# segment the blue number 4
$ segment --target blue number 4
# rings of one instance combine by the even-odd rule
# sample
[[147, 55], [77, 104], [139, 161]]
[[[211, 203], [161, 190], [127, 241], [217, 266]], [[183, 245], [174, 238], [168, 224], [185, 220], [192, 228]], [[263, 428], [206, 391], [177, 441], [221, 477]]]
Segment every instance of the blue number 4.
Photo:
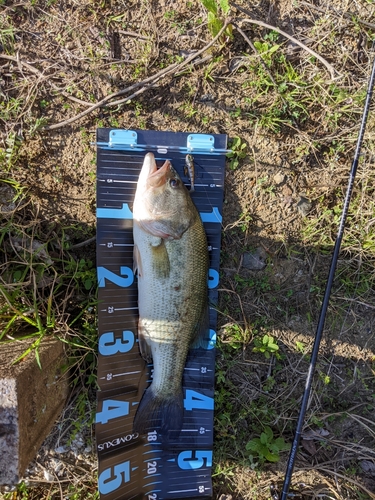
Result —
[[110, 420], [120, 417], [125, 416], [129, 414], [129, 402], [125, 402], [116, 400], [109, 399], [103, 401], [102, 406], [102, 411], [96, 414], [96, 423], [106, 424]]

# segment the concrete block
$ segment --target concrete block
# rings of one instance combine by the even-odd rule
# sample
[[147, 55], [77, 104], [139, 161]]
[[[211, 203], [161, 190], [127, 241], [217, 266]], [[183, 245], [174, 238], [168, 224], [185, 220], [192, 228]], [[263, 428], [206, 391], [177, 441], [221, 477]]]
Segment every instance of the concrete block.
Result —
[[7, 485], [16, 484], [23, 475], [27, 467], [34, 457], [62, 410], [68, 394], [68, 374], [62, 374], [62, 367], [66, 360], [62, 343], [54, 339], [44, 339], [39, 348], [39, 354], [42, 370], [38, 367], [33, 351], [16, 365], [11, 365], [31, 344], [34, 340], [20, 341], [15, 341], [8, 344], [0, 344], [0, 485]]

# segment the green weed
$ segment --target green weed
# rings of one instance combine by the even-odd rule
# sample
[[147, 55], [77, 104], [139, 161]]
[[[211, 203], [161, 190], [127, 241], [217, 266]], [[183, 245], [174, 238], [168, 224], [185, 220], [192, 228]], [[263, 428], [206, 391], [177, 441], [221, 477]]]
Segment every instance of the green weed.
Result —
[[[4, 14], [0, 13], [0, 44], [5, 52], [5, 53], [9, 54], [13, 53], [15, 40], [14, 36], [15, 30], [12, 24], [12, 19]], [[0, 2], [0, 5], [2, 5], [2, 2]]]
[[17, 161], [22, 141], [20, 137], [19, 138], [15, 132], [10, 132], [5, 139], [6, 147], [4, 148], [0, 148], [0, 164], [3, 164], [5, 167], [4, 172], [8, 173]]
[[[225, 18], [228, 14], [230, 10], [229, 0], [201, 0], [201, 2], [208, 12], [207, 16], [208, 20], [208, 28], [212, 36], [215, 37], [223, 27]], [[233, 29], [232, 25], [228, 25], [223, 35], [222, 42], [227, 37], [233, 38]]]
[[265, 426], [265, 427], [259, 438], [254, 438], [246, 444], [246, 450], [252, 452], [249, 456], [251, 464], [255, 465], [255, 460], [258, 460], [259, 465], [267, 461], [270, 462], [278, 462], [280, 458], [280, 452], [290, 450], [290, 444], [286, 443], [282, 437], [275, 438], [273, 431], [269, 426]]
[[226, 346], [232, 349], [236, 350], [244, 347], [249, 341], [249, 332], [245, 329], [243, 329], [239, 324], [234, 323], [228, 325], [224, 328], [221, 336], [220, 337], [220, 344], [222, 347]]
[[280, 358], [279, 347], [272, 336], [266, 334], [262, 337], [255, 337], [254, 340], [255, 347], [253, 348], [253, 352], [263, 353], [267, 360], [273, 355], [277, 358]]
[[238, 167], [241, 160], [246, 157], [247, 153], [247, 146], [246, 142], [239, 137], [234, 137], [229, 143], [228, 148], [232, 150], [225, 155], [229, 160], [229, 168], [232, 170], [236, 170]]

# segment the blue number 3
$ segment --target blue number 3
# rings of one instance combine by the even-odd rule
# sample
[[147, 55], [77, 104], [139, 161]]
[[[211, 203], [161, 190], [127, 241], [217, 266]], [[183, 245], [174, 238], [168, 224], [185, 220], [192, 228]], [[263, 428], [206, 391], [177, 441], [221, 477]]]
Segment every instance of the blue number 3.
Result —
[[125, 353], [131, 350], [135, 342], [135, 338], [134, 333], [128, 330], [124, 330], [122, 333], [122, 338], [115, 338], [114, 332], [107, 332], [102, 334], [99, 339], [99, 353], [105, 356], [113, 355], [119, 352], [121, 353]]

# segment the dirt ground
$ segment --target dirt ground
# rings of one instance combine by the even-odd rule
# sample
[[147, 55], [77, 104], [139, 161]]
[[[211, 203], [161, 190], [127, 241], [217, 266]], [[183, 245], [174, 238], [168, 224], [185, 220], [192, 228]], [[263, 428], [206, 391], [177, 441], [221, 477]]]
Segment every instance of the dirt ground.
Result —
[[[97, 127], [134, 128], [228, 134], [238, 165], [228, 158], [223, 216], [219, 324], [214, 482], [216, 499], [276, 499], [284, 476], [288, 452], [282, 451], [278, 462], [271, 463], [251, 454], [245, 444], [260, 435], [265, 424], [290, 444], [294, 432], [357, 137], [372, 60], [371, 43], [375, 36], [374, 5], [370, 0], [299, 1], [289, 0], [230, 3], [233, 33], [225, 32], [214, 45], [186, 66], [178, 66], [213, 39], [202, 2], [160, 0], [83, 2], [54, 0], [15, 2], [7, 0], [0, 2], [0, 60], [1, 138], [4, 151], [2, 179], [9, 177], [26, 189], [34, 221], [72, 228], [70, 235], [72, 245], [88, 239], [95, 231], [95, 132]], [[355, 500], [375, 498], [375, 381], [375, 296], [374, 113], [370, 113], [346, 228], [292, 484], [293, 499], [327, 498]], [[87, 492], [75, 497], [55, 485], [52, 470], [61, 462], [59, 478], [94, 484], [95, 457], [90, 426], [71, 441], [61, 421], [42, 449], [28, 477], [49, 481], [54, 494], [40, 493], [38, 498], [90, 498]], [[256, 348], [266, 334], [276, 340], [279, 350], [272, 355]], [[95, 258], [93, 244], [77, 249], [77, 257]], [[165, 74], [148, 83], [145, 79], [164, 70]], [[62, 420], [69, 427], [74, 418], [64, 416]], [[256, 24], [253, 20], [272, 26], [275, 30]], [[219, 8], [216, 18], [226, 18]], [[240, 138], [241, 150], [233, 139]]]

